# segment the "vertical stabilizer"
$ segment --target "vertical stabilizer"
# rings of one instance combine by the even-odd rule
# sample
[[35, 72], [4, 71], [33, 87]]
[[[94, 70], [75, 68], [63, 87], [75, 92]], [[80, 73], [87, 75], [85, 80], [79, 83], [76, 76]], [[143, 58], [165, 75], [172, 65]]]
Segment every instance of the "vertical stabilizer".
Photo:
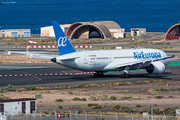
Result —
[[54, 30], [55, 35], [57, 44], [59, 51], [60, 57], [62, 55], [72, 53], [77, 51], [75, 50], [65, 34], [64, 33], [58, 23], [54, 21], [52, 21], [52, 23]]

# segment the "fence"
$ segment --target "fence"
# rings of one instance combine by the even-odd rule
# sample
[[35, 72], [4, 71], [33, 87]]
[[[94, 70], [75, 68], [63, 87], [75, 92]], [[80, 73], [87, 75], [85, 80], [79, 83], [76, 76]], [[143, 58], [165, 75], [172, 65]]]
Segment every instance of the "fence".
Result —
[[129, 116], [120, 116], [116, 113], [113, 114], [115, 115], [104, 115], [100, 112], [96, 114], [87, 114], [85, 110], [83, 114], [78, 114], [77, 112], [73, 113], [72, 114], [70, 110], [69, 113], [58, 113], [57, 114], [55, 110], [54, 113], [56, 114], [51, 115], [47, 114], [41, 114], [41, 112], [40, 112], [37, 114], [22, 114], [12, 115], [6, 112], [7, 113], [4, 113], [0, 114], [0, 120], [180, 120], [180, 118], [175, 116], [150, 116], [150, 115], [142, 117], [136, 117], [132, 114]]

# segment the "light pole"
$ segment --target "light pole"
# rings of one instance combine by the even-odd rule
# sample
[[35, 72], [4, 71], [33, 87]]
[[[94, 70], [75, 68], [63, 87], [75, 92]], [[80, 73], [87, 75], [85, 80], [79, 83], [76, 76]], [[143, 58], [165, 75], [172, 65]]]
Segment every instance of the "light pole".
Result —
[[153, 106], [149, 106], [151, 110], [151, 120], [153, 120]]

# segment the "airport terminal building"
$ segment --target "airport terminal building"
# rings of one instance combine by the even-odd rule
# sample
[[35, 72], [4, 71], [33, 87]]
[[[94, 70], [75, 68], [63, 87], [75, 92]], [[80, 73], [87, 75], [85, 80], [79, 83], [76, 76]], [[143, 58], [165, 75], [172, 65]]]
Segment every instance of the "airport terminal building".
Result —
[[29, 29], [6, 29], [4, 30], [0, 30], [0, 37], [30, 37], [31, 35], [31, 30]]

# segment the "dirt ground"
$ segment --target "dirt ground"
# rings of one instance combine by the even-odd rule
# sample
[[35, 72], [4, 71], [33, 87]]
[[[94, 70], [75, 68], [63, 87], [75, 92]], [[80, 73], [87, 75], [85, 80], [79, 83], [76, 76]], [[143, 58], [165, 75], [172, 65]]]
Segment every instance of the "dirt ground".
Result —
[[49, 62], [49, 60], [36, 58], [31, 58], [24, 55], [20, 55], [16, 54], [8, 55], [0, 54], [0, 63], [16, 63], [27, 62], [25, 63], [32, 62], [33, 63], [41, 61], [42, 62]]
[[[113, 111], [113, 107], [117, 105], [124, 106], [131, 108], [134, 110], [144, 110], [150, 106], [154, 106], [156, 108], [161, 108], [159, 109], [170, 107], [180, 107], [180, 91], [176, 90], [171, 90], [174, 89], [180, 88], [180, 81], [170, 81], [166, 82], [167, 81], [163, 82], [154, 83], [142, 84], [113, 86], [96, 88], [73, 88], [69, 89], [51, 90], [40, 90], [39, 92], [43, 97], [43, 99], [37, 99], [37, 109], [43, 112], [45, 111], [48, 112], [52, 111], [55, 109], [60, 111], [77, 110], [83, 110], [85, 109], [89, 111], [96, 111], [88, 106], [88, 104], [92, 103], [97, 104], [103, 108], [97, 109], [96, 110], [100, 111], [106, 111], [110, 112]], [[39, 93], [37, 91], [24, 91], [20, 92], [7, 92], [3, 94], [13, 99], [18, 98], [35, 98], [35, 94]], [[98, 96], [98, 94], [105, 94], [109, 97], [114, 96], [118, 98], [123, 97], [132, 97], [132, 99], [125, 100], [119, 99], [117, 100], [89, 101], [90, 96]], [[170, 91], [158, 91], [158, 95], [152, 95], [148, 94], [148, 89], [163, 89], [167, 90], [168, 89]], [[72, 99], [76, 97], [83, 99], [81, 98], [85, 98], [88, 100], [86, 101], [73, 101]], [[61, 99], [64, 101], [62, 102], [55, 102], [56, 99]], [[163, 96], [163, 98], [159, 99], [155, 98], [155, 96]], [[68, 94], [68, 91], [72, 91], [73, 94]], [[142, 106], [137, 108], [137, 104], [141, 105]], [[118, 111], [122, 111], [120, 110], [115, 110]]]

